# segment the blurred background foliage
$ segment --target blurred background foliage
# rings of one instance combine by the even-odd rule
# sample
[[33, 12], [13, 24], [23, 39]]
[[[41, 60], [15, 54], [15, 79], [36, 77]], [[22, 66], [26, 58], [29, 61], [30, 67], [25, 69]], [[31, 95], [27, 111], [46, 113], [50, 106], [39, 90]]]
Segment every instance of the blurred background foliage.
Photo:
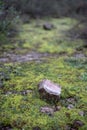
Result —
[[86, 13], [87, 15], [87, 0], [47, 0], [49, 1], [45, 0], [23, 0], [17, 1], [19, 0], [0, 0], [0, 31], [4, 32], [2, 31], [6, 30], [5, 31], [9, 29], [9, 28], [13, 28], [16, 24], [17, 21], [18, 23], [18, 20], [19, 14], [24, 15], [22, 14], [26, 14], [33, 18], [40, 18], [44, 16], [60, 17], [63, 16], [73, 16], [71, 15], [79, 13], [82, 14], [82, 15]]

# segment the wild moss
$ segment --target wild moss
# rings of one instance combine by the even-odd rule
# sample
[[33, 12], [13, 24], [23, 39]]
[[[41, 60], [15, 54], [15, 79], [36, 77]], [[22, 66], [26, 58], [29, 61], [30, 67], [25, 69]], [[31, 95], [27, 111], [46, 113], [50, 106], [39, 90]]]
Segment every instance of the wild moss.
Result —
[[[21, 39], [25, 40], [24, 45], [23, 43], [22, 47], [41, 52], [57, 53], [61, 53], [65, 52], [71, 54], [75, 51], [76, 46], [79, 46], [83, 43], [80, 43], [80, 41], [78, 41], [76, 42], [72, 41], [74, 42], [67, 40], [69, 39], [66, 39], [64, 31], [66, 31], [70, 29], [77, 21], [73, 20], [69, 18], [63, 18], [58, 20], [56, 19], [51, 19], [39, 20], [35, 22], [33, 20], [32, 23], [28, 24], [25, 24], [22, 29], [24, 31], [21, 31], [19, 35], [20, 39]], [[43, 25], [45, 22], [46, 20], [48, 23], [52, 23], [55, 27], [56, 28], [50, 31], [47, 31], [43, 29]], [[79, 45], [78, 43], [78, 42], [79, 42]]]
[[[85, 90], [87, 85], [86, 81], [82, 79], [81, 78], [83, 74], [86, 70], [83, 66], [79, 69], [78, 70], [76, 66], [71, 66], [71, 64], [67, 64], [67, 57], [61, 57], [57, 59], [48, 59], [47, 61], [40, 63], [31, 62], [16, 64], [13, 67], [13, 64], [7, 64], [3, 66], [0, 70], [3, 72], [9, 72], [8, 74], [10, 78], [11, 79], [5, 80], [3, 79], [4, 86], [1, 90], [1, 95], [0, 93], [1, 101], [0, 116], [1, 118], [0, 123], [4, 122], [6, 124], [11, 124], [12, 127], [18, 129], [23, 128], [27, 130], [32, 128], [38, 126], [43, 130], [45, 129], [45, 130], [54, 128], [56, 129], [60, 128], [60, 130], [64, 130], [65, 126], [69, 123], [70, 125], [75, 119], [79, 120], [79, 119], [83, 121], [86, 125], [86, 115], [82, 117], [78, 114], [80, 110], [86, 112], [86, 96], [87, 94]], [[49, 79], [61, 85], [62, 86], [62, 90], [61, 99], [57, 104], [57, 105], [61, 105], [61, 110], [55, 113], [53, 117], [51, 117], [48, 115], [44, 114], [40, 112], [40, 108], [43, 106], [53, 105], [53, 103], [51, 104], [45, 101], [40, 99], [37, 86], [38, 84], [42, 79]], [[70, 97], [74, 97], [76, 101], [74, 105], [74, 108], [70, 110], [67, 108], [69, 104], [66, 100]], [[14, 91], [18, 92], [26, 90], [32, 90], [32, 93], [28, 93], [27, 95], [22, 95], [19, 93], [6, 93], [9, 91]], [[69, 115], [69, 117], [66, 116]], [[66, 113], [68, 112], [69, 114]]]
[[[85, 125], [79, 129], [86, 130], [87, 126], [86, 124], [87, 116], [87, 101], [86, 97], [87, 93], [87, 66], [86, 51], [79, 51], [76, 49], [83, 46], [83, 41], [80, 39], [72, 40], [66, 35], [67, 31], [73, 27], [77, 22], [76, 20], [69, 18], [63, 18], [61, 19], [45, 19], [36, 21], [32, 20], [29, 24], [23, 24], [19, 31], [19, 35], [13, 38], [11, 38], [11, 42], [7, 45], [3, 35], [1, 38], [5, 44], [1, 44], [1, 50], [3, 50], [3, 47], [13, 53], [19, 54], [23, 54], [32, 51], [40, 52], [45, 54], [52, 54], [56, 53], [56, 57], [48, 57], [44, 58], [39, 62], [35, 61], [20, 63], [14, 63], [0, 64], [0, 120], [0, 124], [8, 125], [10, 124], [14, 130], [18, 130], [22, 129], [27, 130], [31, 130], [36, 127], [40, 127], [43, 130], [64, 130], [67, 125], [72, 125], [74, 120], [81, 120]], [[44, 100], [40, 99], [40, 96], [38, 92], [38, 83], [44, 79], [48, 79], [54, 82], [59, 84], [62, 88], [62, 93], [60, 99], [56, 104], [61, 107], [60, 111], [56, 111], [53, 115], [46, 114], [40, 112], [40, 108], [44, 106], [48, 106], [52, 107], [55, 106], [54, 102], [47, 102], [44, 98]], [[55, 29], [49, 31], [43, 30], [43, 25], [45, 22], [49, 22], [55, 25]], [[84, 57], [75, 57], [79, 53], [84, 54]], [[75, 102], [68, 102], [68, 98], [72, 98]], [[67, 109], [70, 104], [74, 105], [72, 109]], [[80, 110], [84, 112], [84, 116], [79, 115]], [[14, 47], [14, 50], [8, 47]], [[64, 55], [58, 55], [62, 53]], [[3, 53], [0, 54], [3, 55]]]
[[[45, 18], [41, 20], [39, 20], [39, 19], [35, 21], [36, 20], [31, 20], [30, 23], [26, 24], [22, 24], [19, 29], [16, 36], [15, 36], [8, 41], [8, 45], [7, 42], [1, 45], [1, 50], [6, 52], [7, 51], [11, 50], [15, 53], [20, 54], [20, 53], [22, 54], [31, 51], [35, 51], [43, 53], [49, 52], [47, 53], [56, 53], [58, 54], [63, 53], [72, 54], [76, 52], [76, 48], [78, 48], [82, 46], [83, 44], [82, 40], [72, 40], [66, 35], [68, 30], [72, 29], [72, 28], [78, 21], [74, 19], [70, 18], [53, 19], [49, 18]], [[49, 23], [53, 24], [55, 28], [49, 31], [47, 31], [43, 29], [43, 24], [45, 23]], [[2, 38], [3, 39], [1, 35], [0, 38]], [[86, 53], [86, 49], [84, 52]]]

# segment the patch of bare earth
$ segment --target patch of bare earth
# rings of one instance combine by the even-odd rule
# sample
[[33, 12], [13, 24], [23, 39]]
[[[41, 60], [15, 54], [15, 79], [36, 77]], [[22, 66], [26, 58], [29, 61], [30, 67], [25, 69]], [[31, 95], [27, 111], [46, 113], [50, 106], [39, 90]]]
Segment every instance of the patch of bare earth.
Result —
[[59, 55], [63, 56], [66, 55], [62, 53], [60, 54], [54, 54], [44, 53], [30, 52], [29, 53], [20, 55], [12, 53], [6, 53], [1, 57], [0, 58], [0, 62], [2, 63], [15, 62], [19, 62], [19, 63], [23, 62], [36, 61], [38, 62], [43, 60], [47, 58], [55, 58], [61, 56]]

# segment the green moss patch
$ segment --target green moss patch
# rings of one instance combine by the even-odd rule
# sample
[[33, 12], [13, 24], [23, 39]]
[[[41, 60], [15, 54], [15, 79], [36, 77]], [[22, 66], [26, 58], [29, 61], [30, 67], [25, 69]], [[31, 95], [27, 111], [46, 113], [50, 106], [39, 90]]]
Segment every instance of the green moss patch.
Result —
[[[86, 122], [87, 118], [86, 114], [87, 102], [86, 97], [87, 93], [86, 70], [85, 66], [87, 65], [86, 61], [82, 59], [80, 62], [77, 58], [76, 64], [73, 65], [73, 57], [70, 61], [68, 57], [61, 57], [57, 59], [48, 59], [41, 63], [30, 62], [17, 64], [19, 63], [13, 64], [5, 64], [0, 66], [0, 74], [2, 77], [1, 81], [3, 82], [3, 87], [0, 88], [0, 100], [1, 98], [0, 105], [0, 123], [9, 124], [15, 129], [26, 129], [24, 130], [32, 129], [37, 126], [41, 128], [41, 130], [56, 129], [64, 130], [67, 124], [72, 124], [74, 120], [81, 120], [85, 125], [80, 129], [82, 130], [87, 127], [86, 126]], [[38, 83], [43, 79], [49, 79], [61, 85], [62, 87], [62, 92], [60, 100], [57, 104], [57, 105], [61, 106], [61, 110], [54, 113], [52, 117], [46, 114], [44, 114], [40, 112], [40, 108], [43, 106], [53, 106], [56, 104], [53, 102], [49, 103], [44, 100], [40, 99], [40, 97], [38, 91]], [[74, 98], [75, 102], [70, 104], [73, 104], [74, 108], [70, 109], [69, 111], [68, 106], [70, 103], [66, 100], [71, 97]], [[26, 90], [32, 90], [32, 92], [27, 94], [23, 95], [17, 92], [23, 91]], [[84, 116], [79, 115], [80, 110], [84, 112]], [[77, 65], [77, 64], [80, 65], [81, 63], [81, 66], [78, 70]], [[11, 92], [13, 91], [17, 91], [14, 93], [8, 93], [9, 91]], [[5, 76], [9, 77], [10, 78], [5, 78]]]
[[[3, 34], [0, 35], [0, 57], [7, 57], [11, 63], [0, 63], [0, 128], [6, 126], [12, 127], [13, 130], [21, 130], [19, 129], [28, 130], [32, 130], [37, 128], [43, 130], [64, 130], [68, 127], [72, 126], [74, 121], [78, 120], [82, 121], [84, 125], [79, 130], [86, 130], [87, 128], [87, 70], [87, 60], [86, 56], [87, 56], [86, 48], [83, 41], [79, 38], [80, 39], [72, 39], [71, 37], [67, 36], [67, 32], [71, 29], [79, 22], [75, 19], [69, 18], [62, 18], [58, 19], [54, 18], [45, 18], [43, 19], [32, 20], [27, 24], [22, 24], [19, 28], [19, 34], [14, 37], [8, 38]], [[46, 99], [41, 99], [38, 90], [38, 86], [39, 82], [44, 79], [52, 80], [54, 83], [58, 83], [61, 87], [62, 91], [59, 102], [55, 103], [54, 101], [47, 102]], [[30, 61], [22, 62], [15, 60], [18, 62], [13, 62], [10, 60], [11, 54], [17, 54], [16, 57], [18, 56], [20, 57], [35, 51], [34, 55], [35, 54], [42, 54], [41, 60]], [[55, 111], [53, 115], [48, 114], [44, 113], [41, 113], [40, 109], [45, 106], [52, 107], [60, 107], [60, 111]], [[43, 25], [45, 23], [50, 23], [54, 25], [54, 27], [51, 31], [44, 30]], [[6, 54], [10, 54], [10, 57], [6, 55]], [[48, 55], [46, 58], [45, 54]]]
[[[31, 20], [30, 23], [26, 24], [23, 24], [19, 25], [19, 31], [18, 31], [16, 36], [12, 37], [9, 37], [10, 40], [5, 40], [6, 38], [3, 38], [6, 36], [0, 36], [1, 40], [1, 53], [6, 52], [12, 51], [13, 52], [18, 54], [22, 54], [26, 53], [30, 51], [34, 51], [44, 53], [58, 53], [56, 54], [64, 53], [68, 53], [66, 54], [70, 55], [76, 52], [76, 48], [77, 49], [83, 46], [83, 41], [81, 39], [77, 39], [73, 40], [68, 37], [66, 32], [73, 28], [78, 22], [78, 21], [72, 18], [64, 18], [66, 17], [58, 19], [54, 18], [48, 18], [50, 19], [45, 18], [41, 20], [39, 19], [35, 20]], [[48, 31], [44, 30], [43, 25], [46, 23], [50, 23], [54, 25], [54, 28], [52, 30]], [[83, 51], [86, 55], [86, 51], [87, 50]], [[4, 39], [4, 41], [2, 40]]]

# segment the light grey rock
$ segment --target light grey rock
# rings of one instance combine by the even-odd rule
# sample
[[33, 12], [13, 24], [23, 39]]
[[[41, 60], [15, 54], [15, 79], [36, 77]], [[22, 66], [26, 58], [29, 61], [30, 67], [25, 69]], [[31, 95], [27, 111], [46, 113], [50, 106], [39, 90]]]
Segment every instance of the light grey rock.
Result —
[[9, 91], [5, 94], [7, 95], [11, 95], [12, 93], [13, 92]]
[[73, 109], [74, 107], [74, 105], [70, 104], [69, 104], [67, 108], [69, 109]]
[[56, 106], [56, 110], [54, 111], [60, 111], [61, 110], [61, 106]]
[[27, 95], [28, 93], [32, 93], [32, 90], [26, 90]]
[[53, 99], [58, 100], [60, 97], [61, 91], [61, 87], [57, 84], [56, 84], [51, 81], [47, 79], [42, 80], [39, 84], [39, 92], [42, 98], [43, 97], [46, 99], [50, 99], [55, 98]]
[[40, 112], [48, 114], [53, 115], [54, 111], [54, 109], [50, 107], [44, 106], [46, 107], [41, 107]]
[[76, 102], [74, 98], [68, 98], [67, 101], [69, 103], [73, 103], [74, 104]]
[[84, 116], [84, 111], [80, 111], [79, 114], [80, 116]]

